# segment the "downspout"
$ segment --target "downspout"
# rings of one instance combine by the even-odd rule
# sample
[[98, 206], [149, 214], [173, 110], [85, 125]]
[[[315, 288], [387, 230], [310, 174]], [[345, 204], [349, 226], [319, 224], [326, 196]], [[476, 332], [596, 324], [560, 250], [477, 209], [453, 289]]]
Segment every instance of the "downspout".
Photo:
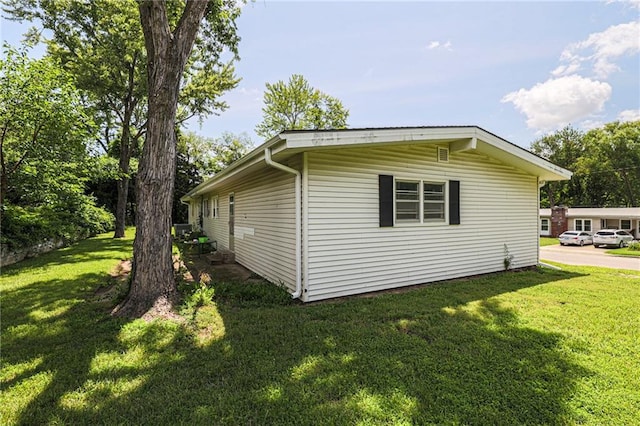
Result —
[[301, 246], [302, 242], [301, 229], [302, 216], [301, 207], [301, 199], [302, 192], [301, 175], [300, 171], [294, 169], [279, 163], [273, 161], [271, 155], [271, 148], [267, 147], [264, 152], [265, 163], [269, 166], [280, 170], [295, 175], [295, 211], [296, 245], [295, 249], [296, 263], [296, 287], [295, 291], [292, 295], [292, 298], [300, 298], [302, 291], [302, 253]]
[[[537, 181], [538, 190], [537, 193], [537, 240], [536, 238], [537, 244], [537, 255], [538, 265], [542, 266], [547, 264], [541, 263], [540, 254], [540, 228], [541, 224], [540, 217], [540, 191], [542, 187], [546, 184], [546, 180], [541, 180], [538, 176]], [[551, 230], [551, 221], [550, 219], [549, 224]]]

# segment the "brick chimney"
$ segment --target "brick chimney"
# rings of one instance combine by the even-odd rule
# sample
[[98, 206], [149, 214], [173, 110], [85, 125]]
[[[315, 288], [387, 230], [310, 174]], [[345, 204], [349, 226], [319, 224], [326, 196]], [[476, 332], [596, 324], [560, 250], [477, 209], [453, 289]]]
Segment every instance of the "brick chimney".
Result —
[[551, 237], [557, 237], [564, 232], [568, 230], [567, 208], [563, 206], [554, 206], [551, 210]]

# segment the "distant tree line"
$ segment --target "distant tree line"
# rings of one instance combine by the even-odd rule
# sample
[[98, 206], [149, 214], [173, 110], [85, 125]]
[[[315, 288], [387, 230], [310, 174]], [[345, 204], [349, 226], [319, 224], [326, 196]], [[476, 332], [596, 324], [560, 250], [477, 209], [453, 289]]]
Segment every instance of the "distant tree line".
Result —
[[573, 176], [569, 181], [551, 182], [546, 183], [541, 190], [540, 197], [541, 207], [561, 205], [576, 207], [636, 207], [640, 205], [640, 120], [632, 122], [612, 122], [587, 132], [580, 131], [569, 126], [536, 140], [530, 148], [533, 152], [550, 161], [573, 172]]

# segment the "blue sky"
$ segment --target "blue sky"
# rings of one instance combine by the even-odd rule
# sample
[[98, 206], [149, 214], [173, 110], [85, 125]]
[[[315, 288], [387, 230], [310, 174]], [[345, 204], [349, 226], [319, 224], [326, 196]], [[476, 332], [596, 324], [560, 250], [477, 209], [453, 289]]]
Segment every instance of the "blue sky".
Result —
[[[543, 134], [568, 124], [581, 128], [590, 128], [613, 120], [640, 118], [640, 35], [638, 3], [621, 2], [280, 2], [259, 1], [245, 6], [238, 25], [242, 38], [237, 73], [242, 79], [237, 89], [224, 96], [231, 108], [220, 116], [209, 119], [201, 126], [194, 122], [191, 129], [212, 137], [225, 130], [236, 132], [247, 131], [257, 143], [262, 141], [252, 132], [262, 116], [262, 98], [266, 82], [288, 79], [294, 73], [303, 74], [314, 87], [340, 99], [350, 111], [349, 127], [366, 127], [476, 124], [525, 147]], [[572, 67], [561, 73], [560, 66]]]
[[[640, 10], [638, 1], [556, 2], [291, 2], [259, 0], [244, 7], [237, 26], [242, 39], [239, 48], [241, 59], [236, 65], [236, 74], [243, 79], [238, 87], [224, 96], [230, 108], [218, 116], [190, 124], [190, 130], [208, 137], [217, 137], [224, 131], [247, 132], [256, 144], [263, 142], [253, 131], [262, 118], [262, 98], [266, 83], [287, 79], [295, 73], [304, 75], [311, 85], [341, 100], [350, 111], [349, 127], [456, 125], [475, 124], [524, 147], [544, 134], [570, 124], [578, 128], [589, 129], [610, 121], [640, 119]], [[3, 21], [2, 37], [11, 41], [16, 28]]]

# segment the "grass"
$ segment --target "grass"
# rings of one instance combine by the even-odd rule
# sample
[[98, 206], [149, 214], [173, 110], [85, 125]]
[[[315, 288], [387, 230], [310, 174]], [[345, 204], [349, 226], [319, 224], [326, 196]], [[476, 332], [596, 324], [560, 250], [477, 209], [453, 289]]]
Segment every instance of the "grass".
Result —
[[[279, 424], [303, 425], [330, 424], [637, 424], [640, 417], [640, 334], [640, 277], [637, 272], [584, 267], [507, 273], [428, 286], [405, 292], [307, 305], [281, 303], [279, 289], [251, 291], [229, 284], [214, 284], [214, 301], [190, 298], [182, 311], [192, 319], [184, 324], [161, 320], [150, 321], [113, 319], [108, 313], [109, 304], [95, 299], [95, 289], [109, 283], [106, 273], [121, 259], [130, 255], [131, 235], [124, 241], [101, 236], [3, 270], [0, 285], [2, 292], [2, 368], [0, 372], [0, 424]], [[248, 294], [252, 303], [241, 302]]]
[[559, 240], [557, 238], [545, 237], [540, 237], [540, 246], [542, 247], [544, 246], [557, 245], [559, 244]]
[[631, 248], [627, 247], [622, 247], [624, 248], [620, 248], [609, 250], [607, 250], [606, 253], [614, 255], [623, 256], [633, 256], [640, 257], [640, 251], [638, 250], [632, 250]]

